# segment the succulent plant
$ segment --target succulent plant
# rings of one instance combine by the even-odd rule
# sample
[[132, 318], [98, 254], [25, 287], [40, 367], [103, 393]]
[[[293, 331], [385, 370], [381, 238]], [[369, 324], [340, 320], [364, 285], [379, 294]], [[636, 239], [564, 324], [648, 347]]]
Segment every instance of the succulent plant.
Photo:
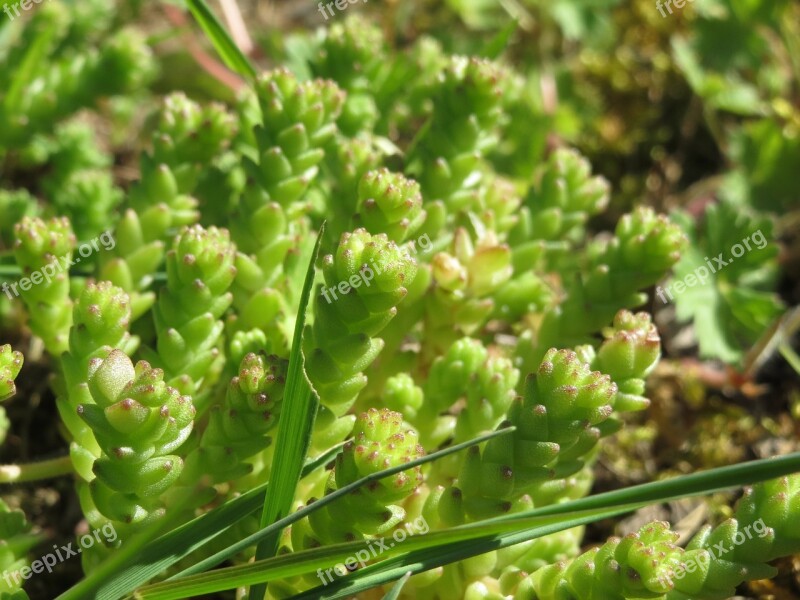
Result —
[[69, 295], [69, 270], [73, 263], [72, 253], [75, 248], [76, 241], [68, 218], [54, 218], [46, 222], [38, 218], [24, 217], [15, 228], [15, 243], [14, 248], [16, 259], [26, 276], [18, 282], [20, 295], [30, 311], [30, 326], [33, 332], [41, 338], [50, 353], [57, 356], [67, 349], [69, 328], [71, 324], [71, 301]]
[[363, 228], [350, 233], [343, 234], [335, 253], [325, 256], [322, 262], [326, 285], [314, 298], [316, 315], [314, 324], [308, 327], [304, 341], [308, 375], [326, 412], [318, 423], [319, 430], [327, 429], [331, 437], [326, 439], [338, 441], [346, 436], [353, 421], [349, 416], [331, 428], [332, 418], [342, 418], [353, 405], [359, 392], [367, 385], [367, 379], [363, 372], [377, 357], [383, 346], [383, 341], [377, 336], [397, 312], [397, 306], [408, 293], [405, 285], [414, 280], [416, 273], [416, 263], [405, 247], [399, 247], [384, 234], [371, 235]]
[[[0, 346], [0, 402], [8, 399], [16, 393], [15, 380], [19, 373], [23, 363], [23, 357], [21, 353], [13, 350], [10, 345]], [[0, 445], [4, 441], [10, 424], [5, 412], [4, 408], [0, 407]]]
[[189, 396], [184, 396], [164, 382], [164, 373], [141, 360], [135, 367], [129, 357], [119, 350], [112, 350], [105, 359], [95, 358], [90, 364], [89, 391], [94, 402], [79, 405], [77, 412], [91, 429], [103, 453], [94, 463], [93, 470], [96, 477], [90, 484], [92, 497], [100, 512], [111, 519], [128, 523], [140, 523], [160, 517], [165, 512], [158, 498], [180, 478], [184, 463], [183, 458], [173, 453], [186, 441], [194, 425], [195, 409]]
[[220, 319], [232, 302], [232, 295], [228, 290], [236, 274], [234, 263], [235, 249], [226, 230], [213, 227], [206, 230], [200, 226], [193, 226], [182, 231], [176, 238], [171, 249], [167, 254], [167, 285], [153, 310], [158, 338], [157, 350], [159, 363], [163, 365], [170, 384], [185, 393], [193, 395], [213, 379], [212, 365], [220, 353], [219, 345], [224, 325]]
[[766, 563], [776, 557], [797, 551], [800, 545], [795, 529], [787, 526], [786, 520], [796, 507], [800, 483], [795, 475], [761, 484], [747, 490], [733, 517], [714, 528], [706, 526], [696, 534], [684, 549], [677, 545], [678, 535], [670, 530], [668, 524], [661, 522], [650, 523], [623, 538], [613, 538], [605, 544], [569, 561], [546, 566], [536, 571], [520, 585], [514, 597], [520, 599], [553, 600], [572, 597], [621, 599], [634, 598], [664, 598], [668, 600], [720, 600], [735, 595], [736, 586], [743, 581], [772, 577], [777, 571]]
[[93, 361], [105, 358], [111, 350], [119, 350], [126, 353], [131, 353], [137, 350], [139, 339], [130, 335], [131, 305], [129, 296], [106, 281], [98, 284], [90, 283], [84, 289], [75, 304], [69, 338], [69, 349], [61, 358], [63, 378], [57, 406], [68, 433], [70, 444], [70, 455], [77, 474], [85, 481], [91, 481], [94, 477], [91, 469], [95, 460], [100, 456], [100, 449], [90, 427], [79, 417], [78, 408], [81, 404], [93, 402], [87, 383]]
[[0, 401], [7, 399], [16, 393], [16, 387], [14, 381], [22, 368], [23, 358], [21, 352], [13, 351], [10, 345], [0, 346]]
[[[263, 53], [245, 51], [241, 30], [231, 44], [201, 1], [188, 4], [227, 69], [199, 49], [153, 54], [148, 45], [161, 37], [123, 26], [145, 10], [143, 2], [46, 3], [21, 19], [0, 19], [0, 120], [0, 333], [26, 352], [26, 372], [43, 378], [12, 403], [14, 428], [2, 455], [24, 455], [23, 464], [0, 465], [0, 484], [74, 476], [76, 504], [90, 527], [113, 525], [120, 539], [80, 552], [85, 578], [59, 597], [225, 593], [224, 586], [250, 585], [250, 598], [388, 596], [427, 600], [720, 599], [730, 597], [745, 580], [775, 575], [768, 562], [797, 551], [797, 475], [766, 481], [748, 490], [734, 512], [720, 507], [684, 548], [666, 523], [654, 522], [583, 553], [585, 527], [601, 515], [590, 495], [601, 459], [664, 433], [674, 368], [657, 368], [663, 352], [656, 323], [668, 325], [667, 354], [685, 350], [690, 328], [677, 335], [669, 320], [691, 321], [702, 354], [736, 363], [748, 344], [758, 343], [744, 373], [725, 372], [726, 382], [746, 395], [773, 385], [773, 371], [756, 369], [775, 348], [797, 368], [789, 340], [798, 320], [773, 294], [780, 266], [793, 284], [792, 174], [800, 117], [789, 102], [798, 10], [786, 0], [719, 1], [714, 15], [699, 6], [667, 24], [641, 0], [625, 10], [576, 8], [573, 0], [532, 8], [533, 3], [433, 3], [420, 13], [410, 3], [388, 3], [379, 24], [355, 7], [316, 32], [278, 32], [258, 41], [274, 63], [262, 74]], [[25, 569], [31, 529], [0, 501], [0, 569]], [[69, 456], [31, 457], [18, 416], [28, 410], [48, 443], [56, 427], [69, 446]], [[786, 457], [723, 471], [733, 485], [790, 473], [799, 459]], [[708, 63], [701, 55], [716, 31], [729, 40], [753, 40], [749, 23], [768, 33], [763, 42]], [[641, 65], [627, 32], [612, 61], [598, 60], [619, 28], [634, 19], [645, 33]], [[0, 402], [14, 393], [22, 358], [0, 345]], [[711, 258], [731, 250], [737, 259], [704, 285], [687, 284]], [[402, 546], [382, 544], [422, 518], [433, 534]], [[622, 493], [661, 502], [675, 483], [661, 482]], [[2, 574], [0, 599], [26, 597], [19, 582]], [[618, 472], [635, 484], [651, 474], [624, 459]], [[718, 481], [716, 472], [691, 478], [692, 492], [708, 491]], [[331, 566], [339, 579], [318, 585], [312, 569]], [[728, 173], [704, 182], [704, 165], [724, 163]], [[679, 139], [659, 124], [686, 114]], [[649, 207], [675, 204], [686, 210], [668, 217]], [[790, 419], [779, 419], [768, 432], [790, 435]], [[613, 120], [630, 107], [631, 134]], [[226, 561], [225, 578], [199, 573]], [[601, 510], [624, 512], [615, 492]], [[750, 442], [767, 429], [752, 415]], [[787, 215], [761, 214], [756, 207], [784, 206]], [[391, 583], [413, 571], [394, 591], [366, 589]], [[648, 100], [626, 97], [644, 81]], [[717, 410], [713, 425], [723, 431], [729, 421]], [[652, 49], [678, 31], [669, 51]], [[235, 11], [225, 9], [230, 30], [238, 29]], [[480, 29], [486, 39], [466, 37], [463, 29]], [[10, 424], [0, 410], [0, 442]], [[46, 421], [51, 396], [59, 415]], [[517, 43], [534, 31], [538, 44]], [[183, 17], [167, 6], [171, 23]]]
[[[18, 44], [12, 47], [7, 57], [9, 64], [21, 64], [30, 48], [35, 46], [40, 59], [25, 69], [8, 69], [0, 77], [0, 89], [4, 90], [0, 111], [0, 133], [3, 148], [24, 146], [37, 132], [49, 131], [57, 121], [85, 107], [90, 107], [103, 97], [134, 92], [151, 79], [154, 69], [152, 54], [141, 33], [132, 29], [121, 29], [111, 32], [111, 19], [98, 17], [109, 12], [109, 8], [98, 2], [89, 2], [92, 10], [72, 12], [66, 6], [49, 4], [36, 11]], [[97, 31], [91, 37], [85, 31], [93, 26]], [[72, 46], [70, 53], [61, 52], [64, 46]], [[38, 79], [41, 85], [30, 85]]]
[[224, 402], [211, 408], [209, 422], [203, 433], [198, 446], [187, 458], [184, 473], [184, 480], [190, 483], [208, 478], [212, 483], [232, 480], [250, 473], [253, 467], [245, 461], [270, 446], [272, 440], [268, 435], [276, 426], [280, 413], [286, 376], [287, 362], [273, 355], [266, 358], [249, 352], [242, 360], [238, 375], [231, 379]]
[[377, 234], [384, 233], [391, 240], [399, 244], [407, 240], [419, 227], [425, 219], [425, 213], [422, 209], [422, 197], [417, 183], [398, 174], [392, 173], [385, 169], [367, 172], [359, 183], [358, 194], [358, 211], [355, 224]]
[[[293, 542], [299, 547], [315, 545], [315, 541], [329, 543], [353, 540], [389, 532], [405, 520], [406, 514], [400, 503], [411, 494], [422, 482], [422, 470], [417, 466], [342, 497], [311, 516], [309, 520], [311, 531], [306, 537], [301, 537], [306, 530], [302, 527], [297, 527]], [[372, 409], [356, 418], [352, 438], [337, 457], [335, 466], [326, 485], [326, 494], [331, 492], [370, 474], [387, 468], [405, 464], [425, 454], [418, 442], [418, 437], [415, 431], [404, 426], [402, 414], [385, 409], [381, 410]]]
[[23, 581], [21, 570], [24, 568], [28, 569], [28, 562], [25, 557], [26, 553], [35, 547], [41, 540], [41, 536], [31, 533], [31, 525], [26, 521], [24, 513], [20, 510], [11, 510], [4, 501], [0, 499], [0, 566], [3, 576], [0, 580], [0, 597], [4, 600], [28, 600], [28, 596], [21, 588]]

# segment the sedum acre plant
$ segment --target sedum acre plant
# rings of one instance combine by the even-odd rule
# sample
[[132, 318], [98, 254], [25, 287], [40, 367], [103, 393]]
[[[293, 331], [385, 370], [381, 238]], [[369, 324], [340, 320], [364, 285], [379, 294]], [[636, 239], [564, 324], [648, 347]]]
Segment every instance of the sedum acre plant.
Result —
[[[16, 393], [15, 379], [18, 375], [22, 366], [24, 360], [22, 354], [17, 351], [13, 351], [10, 345], [0, 346], [0, 401], [6, 400]], [[9, 426], [9, 423], [4, 409], [0, 406], [0, 444], [4, 440]]]
[[[745, 216], [710, 242], [700, 242], [691, 224], [642, 205], [627, 211], [611, 204], [611, 187], [579, 150], [559, 142], [539, 161], [518, 119], [548, 121], [527, 104], [528, 78], [488, 48], [481, 56], [452, 55], [425, 37], [400, 50], [365, 18], [344, 16], [328, 30], [296, 39], [290, 65], [258, 73], [201, 0], [186, 2], [224, 61], [246, 84], [226, 105], [174, 92], [158, 103], [144, 147], [135, 157], [137, 180], [123, 188], [110, 174], [110, 161], [81, 124], [69, 123], [38, 139], [74, 110], [148, 81], [152, 57], [137, 33], [104, 38], [112, 23], [97, 27], [98, 48], [71, 66], [55, 50], [65, 27], [90, 27], [75, 9], [68, 26], [59, 23], [56, 3], [37, 12], [13, 53], [46, 56], [40, 93], [22, 69], [0, 101], [0, 158], [34, 156], [55, 166], [42, 203], [22, 191], [0, 191], [0, 240], [14, 249], [0, 256], [0, 275], [21, 288], [6, 314], [33, 363], [48, 369], [56, 408], [50, 426], [64, 438], [63, 458], [0, 467], [0, 484], [68, 475], [89, 528], [113, 527], [118, 537], [80, 552], [84, 578], [59, 592], [59, 599], [186, 598], [227, 591], [252, 599], [366, 597], [485, 600], [721, 599], [730, 597], [740, 583], [776, 574], [769, 561], [800, 551], [793, 515], [800, 507], [800, 457], [795, 454], [592, 495], [601, 455], [619, 433], [641, 432], [635, 416], [661, 400], [648, 386], [663, 355], [662, 337], [650, 311], [656, 284], [752, 224]], [[683, 546], [666, 522], [654, 521], [584, 552], [585, 525], [663, 501], [750, 485], [727, 521], [710, 520]], [[19, 513], [0, 501], [0, 566], [14, 583], [0, 588], [0, 600], [26, 598], [18, 573], [38, 539]], [[715, 292], [738, 323], [731, 340], [766, 326], [766, 313], [738, 312], [736, 298], [754, 287], [755, 254], [720, 279]], [[0, 349], [0, 401], [13, 395], [23, 356], [4, 345]], [[85, 256], [86, 240], [103, 231], [114, 243]], [[722, 231], [725, 208], [709, 209], [708, 230]], [[704, 314], [681, 299], [679, 313]], [[0, 443], [9, 425], [0, 411]]]

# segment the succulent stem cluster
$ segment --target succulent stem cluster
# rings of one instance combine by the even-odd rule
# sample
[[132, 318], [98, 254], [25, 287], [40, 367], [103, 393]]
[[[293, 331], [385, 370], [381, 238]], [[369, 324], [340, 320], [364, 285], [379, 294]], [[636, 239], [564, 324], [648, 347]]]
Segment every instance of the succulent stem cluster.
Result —
[[[425, 400], [414, 415], [413, 421], [418, 423], [427, 447], [434, 447], [451, 438], [459, 442], [468, 440], [488, 430], [492, 430], [503, 421], [516, 395], [515, 390], [520, 375], [508, 358], [491, 355], [479, 340], [464, 337], [454, 343], [445, 354], [434, 361], [424, 389]], [[465, 404], [458, 416], [444, 414], [461, 399]], [[401, 381], [394, 379], [387, 383], [387, 387], [396, 387]]]
[[308, 375], [318, 395], [325, 412], [320, 417], [318, 431], [325, 432], [326, 441], [337, 442], [347, 435], [352, 427], [353, 419], [347, 416], [334, 425], [333, 419], [343, 417], [353, 405], [359, 393], [367, 384], [367, 379], [363, 372], [376, 358], [383, 348], [383, 341], [377, 336], [397, 312], [397, 306], [409, 292], [405, 286], [414, 280], [417, 267], [407, 248], [398, 246], [384, 234], [372, 235], [362, 228], [350, 233], [343, 234], [334, 254], [324, 256], [322, 269], [327, 287], [314, 297], [315, 322], [307, 330], [304, 341]]
[[381, 116], [375, 96], [379, 84], [379, 73], [382, 69], [380, 49], [386, 46], [380, 29], [365, 19], [356, 17], [332, 24], [311, 61], [312, 68], [317, 76], [333, 80], [347, 93], [337, 124], [346, 135], [351, 136], [359, 132], [372, 130]]
[[[585, 224], [589, 217], [599, 213], [607, 206], [610, 194], [609, 184], [603, 177], [592, 176], [590, 162], [573, 149], [561, 148], [551, 154], [536, 186], [532, 187], [524, 201], [520, 219], [512, 234], [522, 244], [531, 245], [541, 240], [552, 242], [574, 240], [576, 235], [581, 235]], [[522, 252], [523, 248], [519, 248], [517, 252]]]
[[433, 296], [428, 304], [426, 317], [433, 349], [444, 351], [444, 345], [452, 342], [457, 333], [471, 335], [486, 323], [497, 307], [493, 296], [513, 275], [510, 248], [491, 233], [474, 240], [465, 228], [457, 228], [449, 251], [438, 252], [431, 260], [431, 269], [434, 286]]
[[108, 282], [88, 283], [76, 301], [73, 313], [73, 323], [69, 336], [69, 351], [62, 355], [61, 363], [63, 376], [57, 407], [68, 432], [70, 444], [70, 454], [77, 473], [85, 481], [91, 481], [94, 477], [92, 470], [94, 462], [101, 452], [91, 428], [78, 414], [78, 407], [82, 404], [94, 402], [88, 384], [90, 367], [94, 361], [105, 359], [112, 350], [118, 350], [130, 354], [138, 348], [139, 339], [130, 335], [131, 305], [128, 295]]
[[288, 280], [293, 270], [292, 263], [313, 238], [306, 214], [312, 208], [305, 196], [319, 174], [319, 165], [325, 156], [324, 146], [331, 140], [337, 131], [335, 122], [344, 101], [344, 94], [333, 82], [320, 80], [302, 83], [287, 70], [277, 70], [260, 75], [253, 94], [246, 97], [244, 120], [252, 121], [252, 129], [246, 132], [246, 146], [239, 159], [246, 182], [232, 194], [238, 206], [230, 220], [231, 235], [240, 250], [236, 259], [238, 274], [233, 289], [235, 306], [238, 313], [234, 326], [234, 331], [250, 331], [257, 328], [267, 332], [271, 351], [282, 355], [286, 353], [291, 333], [275, 325], [287, 316], [287, 306], [299, 293]]
[[93, 466], [96, 477], [90, 484], [92, 497], [99, 510], [110, 518], [128, 523], [137, 523], [160, 516], [163, 512], [158, 499], [180, 476], [184, 460], [174, 453], [188, 438], [194, 423], [195, 409], [189, 396], [184, 396], [164, 382], [164, 373], [141, 360], [135, 367], [129, 357], [119, 350], [113, 350], [105, 360], [95, 359], [90, 364], [89, 390], [94, 403], [78, 405], [78, 414], [91, 428], [103, 453]]
[[399, 244], [407, 240], [421, 225], [425, 220], [426, 214], [422, 207], [422, 198], [419, 185], [416, 181], [405, 178], [402, 174], [390, 172], [387, 168], [367, 172], [358, 184], [358, 211], [355, 216], [356, 225], [376, 234], [385, 234], [391, 240]]
[[[27, 523], [23, 512], [19, 510], [10, 510], [6, 503], [0, 498], [0, 568], [4, 573], [17, 571], [28, 564], [25, 558], [26, 553], [41, 542], [40, 536], [30, 533], [31, 525]], [[14, 381], [19, 373], [23, 363], [23, 356], [18, 351], [13, 351], [10, 345], [2, 345], [0, 349], [0, 402], [14, 395], [16, 390]], [[0, 582], [0, 598], [14, 600], [27, 600], [27, 595], [20, 590], [22, 580], [4, 577]], [[0, 406], [0, 444], [4, 440], [8, 425], [5, 415], [4, 409]]]
[[238, 374], [230, 380], [224, 402], [211, 408], [208, 424], [202, 435], [198, 447], [188, 456], [183, 480], [190, 482], [206, 479], [213, 483], [237, 479], [251, 472], [253, 467], [245, 461], [270, 446], [272, 440], [268, 435], [276, 426], [279, 419], [288, 362], [273, 355], [264, 357], [249, 352], [242, 360]]
[[[506, 390], [500, 419], [516, 428], [512, 434], [490, 440], [482, 450], [477, 447], [469, 449], [460, 464], [440, 467], [435, 471], [440, 479], [429, 478], [429, 484], [437, 482], [426, 498], [423, 513], [430, 522], [445, 527], [542, 506], [585, 495], [591, 485], [590, 467], [600, 439], [617, 431], [621, 426], [616, 413], [644, 409], [649, 403], [643, 396], [643, 379], [657, 362], [661, 343], [648, 315], [620, 311], [599, 349], [580, 347], [577, 351], [549, 349], [536, 372], [525, 378], [523, 395], [514, 398], [515, 370], [508, 371], [505, 379], [496, 375], [497, 367], [488, 366], [480, 344], [467, 338], [455, 344], [445, 357], [433, 363], [425, 392], [426, 403], [414, 413], [412, 422], [429, 423], [458, 400], [466, 399], [466, 406], [456, 418], [442, 414], [432, 428], [441, 430], [448, 421], [456, 420], [458, 428], [467, 425], [474, 403], [477, 397], [488, 427], [500, 421], [486, 412], [493, 403], [491, 390]], [[443, 580], [417, 581], [415, 591], [420, 597], [443, 598], [447, 586], [457, 585], [457, 595], [475, 593], [489, 583], [511, 590], [529, 572], [578, 553], [580, 528], [534, 540], [510, 549], [485, 555], [483, 563], [467, 561], [443, 568]], [[413, 388], [393, 378], [389, 387], [395, 401], [406, 396], [406, 404], [413, 401]], [[498, 387], [481, 388], [477, 382], [491, 378]], [[441, 405], [426, 400], [435, 398]]]
[[[30, 533], [31, 525], [26, 521], [24, 513], [20, 510], [11, 510], [5, 502], [0, 499], [0, 569], [2, 573], [17, 573], [29, 564], [24, 555], [41, 542], [41, 536]], [[19, 577], [0, 577], [0, 597], [4, 600], [28, 600], [28, 596], [19, 588], [24, 580]]]
[[132, 188], [129, 198], [130, 208], [125, 211], [115, 230], [116, 245], [114, 254], [102, 258], [101, 276], [119, 286], [131, 295], [134, 320], [145, 313], [155, 302], [155, 294], [146, 290], [152, 282], [152, 275], [162, 261], [170, 231], [176, 228], [193, 225], [199, 220], [198, 201], [192, 194], [196, 191], [204, 167], [218, 158], [228, 146], [236, 131], [236, 120], [223, 106], [216, 104], [202, 106], [190, 100], [183, 93], [175, 93], [165, 99], [160, 112], [158, 125], [153, 135], [153, 148], [151, 154], [143, 154], [140, 180]]
[[0, 401], [6, 400], [16, 393], [15, 380], [21, 370], [24, 358], [21, 353], [13, 350], [10, 345], [0, 346]]
[[[0, 402], [8, 399], [16, 393], [16, 389], [15, 380], [21, 370], [24, 358], [21, 353], [17, 351], [13, 351], [10, 345], [0, 346]], [[4, 408], [0, 406], [0, 445], [4, 441], [9, 425]]]
[[[38, 133], [52, 130], [55, 123], [82, 108], [92, 106], [101, 97], [134, 92], [150, 79], [153, 71], [152, 54], [142, 35], [131, 29], [111, 31], [112, 9], [105, 3], [95, 0], [86, 3], [84, 10], [73, 10], [63, 5], [49, 4], [36, 11], [24, 30], [20, 43], [14, 46], [5, 58], [8, 65], [27, 64], [26, 69], [4, 69], [0, 76], [0, 147], [21, 147]], [[73, 46], [72, 52], [65, 52], [62, 45]]]
[[[406, 519], [406, 510], [400, 505], [423, 481], [421, 469], [417, 467], [374, 482], [334, 501], [309, 517], [308, 524], [301, 523], [293, 529], [293, 542], [296, 548], [353, 540], [388, 533]], [[372, 409], [356, 418], [352, 439], [338, 456], [325, 488], [327, 494], [373, 473], [409, 462], [424, 455], [415, 431], [404, 426], [401, 414], [385, 409]]]
[[[16, 225], [14, 251], [17, 262], [28, 279], [28, 285], [19, 282], [19, 294], [29, 308], [31, 330], [42, 339], [47, 350], [57, 356], [67, 349], [69, 328], [71, 324], [71, 302], [69, 296], [69, 271], [76, 242], [69, 220], [65, 218], [54, 218], [45, 222], [38, 218], [25, 218]], [[50, 271], [51, 277], [43, 276]]]
[[650, 598], [662, 600], [722, 600], [736, 595], [736, 587], [743, 581], [773, 577], [777, 570], [766, 563], [774, 559], [800, 550], [800, 533], [793, 517], [800, 505], [800, 478], [792, 476], [774, 480], [747, 489], [733, 517], [715, 527], [705, 526], [694, 536], [684, 549], [677, 545], [678, 534], [671, 531], [665, 522], [653, 522], [622, 538], [613, 538], [606, 543], [568, 562], [562, 562], [541, 568], [524, 581], [516, 591], [515, 600], [564, 600], [601, 598], [611, 600]]
[[167, 254], [167, 284], [154, 309], [154, 314], [158, 341], [157, 346], [158, 358], [163, 365], [170, 384], [186, 394], [194, 395], [208, 379], [213, 380], [213, 364], [219, 355], [218, 347], [224, 326], [220, 319], [232, 302], [232, 295], [228, 290], [235, 276], [235, 249], [226, 230], [213, 227], [205, 229], [200, 226], [192, 226], [182, 231]]
[[450, 60], [430, 89], [433, 111], [430, 128], [420, 141], [417, 154], [424, 167], [421, 179], [422, 188], [429, 200], [442, 200], [451, 211], [466, 207], [472, 200], [475, 182], [468, 179], [479, 167], [482, 156], [496, 143], [494, 128], [502, 117], [502, 87], [507, 74], [500, 66], [487, 60], [457, 56]]

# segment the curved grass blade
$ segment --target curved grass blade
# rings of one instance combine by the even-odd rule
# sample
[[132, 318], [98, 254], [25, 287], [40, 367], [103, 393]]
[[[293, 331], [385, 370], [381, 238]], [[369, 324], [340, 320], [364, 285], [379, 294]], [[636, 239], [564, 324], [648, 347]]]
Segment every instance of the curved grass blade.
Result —
[[[319, 401], [305, 373], [302, 349], [302, 339], [306, 321], [307, 311], [316, 272], [316, 263], [325, 229], [324, 221], [320, 228], [307, 270], [298, 309], [289, 361], [284, 397], [275, 443], [277, 448], [270, 475], [270, 493], [266, 498], [260, 522], [262, 529], [290, 514], [302, 468], [309, 446]], [[257, 543], [256, 560], [272, 557], [277, 553], [280, 535], [282, 528], [274, 528]], [[250, 600], [262, 600], [267, 586], [259, 585], [250, 590]]]
[[[367, 546], [363, 540], [297, 552], [242, 565], [220, 569], [178, 580], [170, 580], [142, 588], [133, 596], [138, 600], [166, 600], [189, 597], [265, 582], [311, 573], [317, 568], [328, 567], [341, 562]], [[554, 515], [542, 517], [529, 517], [511, 522], [486, 523], [482, 522], [408, 538], [402, 544], [383, 552], [382, 557], [411, 556], [416, 552], [427, 552], [439, 548], [470, 543], [478, 539], [493, 539], [499, 535], [535, 529], [556, 527], [556, 531], [639, 508], [643, 504], [639, 504], [600, 511], [587, 511], [573, 515]], [[323, 597], [317, 592], [316, 598]], [[394, 579], [404, 574], [400, 573]]]
[[255, 69], [219, 22], [204, 0], [186, 0], [187, 6], [195, 19], [227, 67], [245, 78], [254, 79], [257, 73]]
[[46, 59], [60, 40], [59, 30], [63, 31], [62, 24], [55, 19], [49, 18], [38, 20], [34, 25], [39, 28], [35, 31], [33, 41], [15, 70], [9, 87], [3, 99], [3, 104], [7, 114], [14, 114], [17, 110], [24, 97], [26, 88], [37, 77], [37, 69]]
[[[262, 508], [266, 497], [267, 484], [263, 484], [232, 500], [155, 539], [161, 531], [161, 526], [143, 532], [136, 537], [135, 543], [126, 544], [84, 579], [60, 596], [56, 600], [80, 600], [90, 597], [100, 600], [116, 600], [123, 597], [212, 540], [240, 520]], [[329, 462], [339, 453], [344, 443], [341, 443], [308, 461], [303, 469], [303, 476], [308, 475]]]
[[[406, 540], [403, 544], [383, 553], [387, 559], [348, 576], [347, 581], [328, 585], [322, 590], [305, 592], [300, 598], [350, 598], [356, 589], [363, 590], [395, 580], [409, 570], [416, 572], [514, 544], [582, 524], [628, 512], [647, 505], [679, 498], [702, 495], [761, 482], [800, 471], [800, 452], [782, 457], [764, 459], [693, 474], [671, 480], [650, 483], [561, 504], [495, 518]], [[271, 581], [312, 572], [318, 568], [331, 566], [347, 558], [364, 546], [363, 541], [323, 547], [153, 585], [141, 589], [137, 597], [150, 600], [163, 600], [228, 589], [261, 581]], [[403, 555], [392, 563], [390, 558]]]
[[[620, 502], [636, 502], [641, 506], [685, 497], [708, 494], [736, 487], [758, 483], [789, 474], [800, 470], [800, 453], [794, 453], [786, 456], [747, 462], [693, 474], [680, 478], [641, 485], [530, 511], [490, 519], [481, 523], [518, 522], [518, 516], [525, 514], [549, 515], [572, 514], [575, 509], [594, 511], [603, 511]], [[454, 545], [450, 549], [436, 548], [417, 553], [410, 553], [369, 566], [344, 580], [340, 580], [325, 587], [318, 587], [296, 596], [290, 600], [308, 600], [322, 598], [329, 600], [352, 597], [356, 593], [391, 582], [409, 570], [416, 573], [532, 539], [530, 531], [498, 536], [497, 540]], [[535, 537], [547, 534], [538, 532]]]
[[638, 504], [600, 511], [590, 511], [585, 516], [571, 517], [562, 517], [555, 522], [521, 530], [476, 538], [470, 540], [427, 548], [420, 551], [400, 555], [367, 567], [357, 573], [358, 577], [347, 576], [325, 587], [320, 586], [291, 597], [290, 600], [334, 600], [340, 598], [354, 598], [357, 593], [386, 584], [410, 572], [414, 574], [489, 552], [607, 518], [612, 518], [637, 509], [646, 505]]
[[382, 600], [397, 600], [405, 584], [406, 584], [412, 573], [409, 570], [402, 578], [398, 580], [389, 592], [384, 596]]
[[508, 48], [510, 40], [517, 29], [519, 24], [517, 19], [512, 19], [509, 23], [500, 30], [480, 51], [480, 55], [493, 60], [498, 59], [503, 52]]
[[298, 521], [340, 497], [350, 493], [358, 488], [380, 479], [438, 459], [467, 448], [487, 441], [492, 438], [513, 432], [515, 427], [508, 427], [457, 445], [452, 446], [409, 462], [375, 473], [342, 487], [311, 504], [297, 511], [238, 542], [226, 549], [190, 567], [170, 578], [170, 581], [196, 574], [211, 568], [247, 548], [252, 546], [264, 538]]

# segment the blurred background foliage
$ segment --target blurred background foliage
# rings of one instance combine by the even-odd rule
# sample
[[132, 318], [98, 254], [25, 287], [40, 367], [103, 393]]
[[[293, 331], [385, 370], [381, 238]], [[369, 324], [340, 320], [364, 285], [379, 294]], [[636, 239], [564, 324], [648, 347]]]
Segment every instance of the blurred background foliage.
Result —
[[[695, 244], [677, 271], [688, 272], [691, 258], [725, 251], [738, 240], [708, 239], [714, 214], [705, 213], [709, 204], [724, 204], [720, 211], [757, 223], [769, 220], [771, 251], [745, 266], [714, 281], [723, 310], [699, 339], [701, 355], [736, 365], [800, 293], [793, 272], [800, 262], [798, 195], [794, 175], [800, 164], [800, 4], [787, 0], [694, 0], [681, 7], [658, 5], [655, 0], [393, 0], [360, 2], [325, 17], [315, 2], [226, 0], [214, 5], [255, 62], [265, 69], [287, 63], [300, 77], [341, 77], [350, 70], [336, 66], [335, 61], [360, 60], [367, 66], [358, 81], [339, 81], [354, 99], [339, 125], [347, 130], [346, 118], [365, 119], [364, 107], [375, 101], [383, 120], [373, 125], [387, 155], [414, 138], [424, 123], [404, 118], [400, 99], [425, 111], [425, 85], [402, 90], [403, 74], [435, 74], [445, 52], [483, 56], [512, 64], [522, 74], [503, 85], [506, 122], [491, 158], [499, 172], [527, 178], [556, 146], [575, 146], [612, 185], [611, 209], [596, 218], [607, 228], [638, 203], [676, 214]], [[180, 89], [195, 99], [235, 103], [241, 81], [222, 67], [177, 0], [163, 3], [61, 1], [35, 14], [28, 29], [10, 28], [8, 19], [0, 19], [0, 54], [9, 65], [27, 61], [13, 85], [7, 69], [0, 82], [8, 88], [0, 114], [0, 243], [8, 245], [10, 226], [23, 214], [58, 212], [72, 216], [80, 239], [91, 237], [114, 212], [135, 176], [136, 158], [155, 124], [151, 115], [161, 94]], [[315, 58], [322, 50], [321, 26], [358, 30], [359, 15], [380, 24], [388, 45], [403, 51], [393, 59], [378, 39], [358, 57], [338, 56], [324, 65]], [[26, 99], [30, 109], [19, 124], [12, 121], [16, 90], [39, 77], [49, 82], [60, 102], [49, 112], [46, 97]], [[677, 299], [677, 321], [690, 323], [700, 316], [691, 293]], [[34, 55], [23, 56], [18, 49], [37, 32], [42, 42]], [[211, 199], [223, 183], [212, 172], [201, 185]], [[84, 52], [96, 54], [96, 63], [80, 63]], [[733, 301], [750, 303], [745, 310], [729, 310]], [[25, 190], [51, 202], [44, 207]]]

